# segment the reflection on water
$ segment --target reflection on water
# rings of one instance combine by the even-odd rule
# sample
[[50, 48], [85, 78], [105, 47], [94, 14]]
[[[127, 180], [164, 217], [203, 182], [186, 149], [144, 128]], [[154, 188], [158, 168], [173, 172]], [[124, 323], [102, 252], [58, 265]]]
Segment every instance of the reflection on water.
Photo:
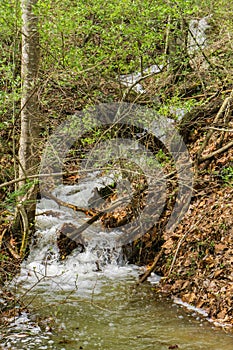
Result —
[[158, 296], [152, 291], [152, 287], [147, 285], [136, 287], [134, 281], [117, 281], [105, 278], [101, 282], [102, 286], [101, 291], [95, 294], [95, 290], [85, 298], [76, 293], [58, 292], [49, 294], [45, 289], [26, 296], [25, 302], [30, 302], [33, 318], [30, 322], [25, 313], [20, 319], [15, 321], [12, 328], [7, 331], [2, 341], [2, 349], [48, 349], [71, 350], [77, 349], [94, 350], [129, 350], [136, 349], [140, 350], [149, 349], [163, 350], [168, 349], [183, 349], [194, 350], [198, 349], [209, 350], [233, 350], [233, 335], [225, 334], [223, 330], [216, 330], [205, 320], [201, 320], [197, 314], [188, 315], [178, 306]]

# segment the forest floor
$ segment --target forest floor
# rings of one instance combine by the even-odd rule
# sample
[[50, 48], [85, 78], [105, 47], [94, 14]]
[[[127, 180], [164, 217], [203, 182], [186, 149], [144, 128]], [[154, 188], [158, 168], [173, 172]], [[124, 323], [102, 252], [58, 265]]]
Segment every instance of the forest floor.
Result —
[[193, 198], [187, 214], [178, 227], [175, 232], [164, 236], [165, 242], [162, 247], [164, 248], [164, 254], [159, 265], [158, 272], [164, 276], [159, 287], [160, 291], [177, 297], [190, 304], [207, 312], [209, 318], [224, 326], [232, 329], [233, 323], [233, 218], [232, 211], [233, 189], [232, 187], [220, 185], [214, 179], [209, 181], [204, 177], [201, 185], [202, 189], [197, 192]]
[[[197, 175], [194, 184], [193, 194], [188, 211], [183, 219], [173, 233], [163, 233], [161, 246], [154, 245], [155, 259], [159, 251], [163, 250], [160, 258], [152, 270], [163, 277], [156, 290], [171, 296], [176, 297], [189, 304], [205, 311], [210, 319], [214, 321], [216, 325], [220, 325], [232, 331], [233, 327], [233, 208], [233, 147], [231, 146], [228, 150], [198, 165]], [[204, 142], [206, 135], [201, 133], [201, 129], [197, 128], [188, 145], [190, 155], [194, 160], [200, 146]], [[219, 134], [214, 133], [203, 154], [211, 154], [219, 142]], [[149, 245], [146, 241], [141, 254], [149, 255], [147, 259], [151, 261], [148, 268], [153, 264], [151, 253], [154, 249], [148, 249]], [[208, 125], [214, 125], [214, 114], [205, 120]], [[225, 141], [232, 142], [232, 134], [229, 133]]]

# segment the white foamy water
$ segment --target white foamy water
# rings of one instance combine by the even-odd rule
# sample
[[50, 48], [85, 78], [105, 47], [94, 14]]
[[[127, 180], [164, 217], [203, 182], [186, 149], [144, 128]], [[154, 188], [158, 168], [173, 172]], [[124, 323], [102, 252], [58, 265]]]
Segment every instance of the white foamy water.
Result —
[[[80, 294], [85, 294], [98, 293], [102, 284], [106, 283], [106, 279], [118, 279], [134, 277], [138, 276], [139, 268], [135, 266], [129, 265], [123, 260], [121, 247], [115, 245], [115, 238], [119, 237], [120, 232], [116, 230], [110, 233], [101, 231], [101, 226], [97, 222], [91, 225], [82, 233], [85, 244], [85, 250], [81, 253], [79, 247], [75, 249], [63, 260], [61, 260], [57, 243], [57, 239], [58, 233], [64, 224], [72, 224], [78, 228], [87, 220], [86, 216], [80, 212], [75, 212], [71, 209], [65, 207], [61, 207], [52, 200], [43, 197], [37, 205], [36, 234], [28, 258], [23, 262], [20, 275], [16, 279], [17, 286], [26, 290], [31, 288], [36, 289], [44, 288], [56, 291], [74, 291]], [[88, 200], [93, 194], [92, 190], [96, 187], [101, 187], [101, 183], [92, 178], [87, 182], [72, 186], [60, 186], [53, 192], [60, 200], [80, 206], [84, 207], [88, 207]]]

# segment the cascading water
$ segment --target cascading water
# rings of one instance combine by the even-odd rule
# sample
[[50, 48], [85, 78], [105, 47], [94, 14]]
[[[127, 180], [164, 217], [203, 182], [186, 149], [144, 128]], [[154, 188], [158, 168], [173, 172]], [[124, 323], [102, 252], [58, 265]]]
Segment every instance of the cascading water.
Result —
[[[80, 251], [79, 246], [75, 249], [63, 260], [59, 253], [57, 242], [59, 232], [64, 224], [71, 224], [78, 227], [84, 223], [87, 219], [84, 214], [75, 212], [71, 209], [63, 207], [59, 207], [52, 199], [43, 198], [37, 205], [37, 230], [34, 241], [31, 248], [29, 256], [22, 266], [18, 284], [28, 289], [33, 284], [36, 288], [49, 287], [53, 290], [75, 290], [79, 293], [92, 293], [94, 287], [96, 293], [98, 288], [98, 282], [104, 276], [109, 277], [129, 275], [137, 276], [139, 269], [135, 266], [128, 266], [124, 261], [121, 247], [115, 245], [115, 239], [119, 232], [117, 231], [109, 233], [102, 232], [100, 225], [96, 224], [91, 225], [83, 232], [84, 240], [84, 251]], [[61, 186], [56, 189], [55, 195], [65, 202], [77, 205], [81, 207], [88, 207], [88, 201], [93, 194], [94, 189], [103, 186], [101, 182], [92, 177], [89, 181], [72, 186]]]
[[[152, 291], [150, 285], [144, 285], [139, 288], [135, 287], [136, 278], [141, 271], [137, 266], [127, 265], [122, 256], [121, 247], [116, 247], [115, 241], [111, 235], [118, 235], [118, 231], [113, 231], [110, 236], [106, 232], [102, 232], [98, 224], [89, 226], [84, 235], [85, 251], [75, 248], [65, 260], [61, 260], [57, 241], [58, 233], [64, 223], [71, 223], [76, 226], [80, 226], [86, 218], [83, 214], [74, 212], [70, 209], [58, 206], [53, 200], [43, 198], [37, 205], [37, 233], [28, 258], [23, 264], [20, 275], [13, 283], [17, 289], [19, 298], [31, 311], [31, 315], [24, 311], [17, 318], [12, 317], [12, 322], [0, 337], [0, 349], [23, 350], [43, 350], [47, 349], [64, 350], [74, 350], [78, 349], [93, 350], [130, 350], [134, 348], [140, 350], [193, 349], [232, 350], [232, 337], [221, 332], [214, 332], [206, 321], [202, 321], [194, 309], [191, 317], [186, 315], [184, 311], [169, 301], [162, 299]], [[93, 189], [101, 185], [94, 177], [88, 181], [72, 186], [59, 186], [54, 194], [63, 200], [78, 205], [87, 205]], [[221, 345], [217, 342], [221, 335]]]

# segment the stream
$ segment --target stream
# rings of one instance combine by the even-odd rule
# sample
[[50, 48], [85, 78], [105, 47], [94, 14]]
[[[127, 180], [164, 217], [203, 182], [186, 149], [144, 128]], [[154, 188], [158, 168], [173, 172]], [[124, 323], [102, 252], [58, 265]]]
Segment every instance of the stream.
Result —
[[[189, 317], [182, 308], [169, 301], [156, 297], [149, 286], [145, 286], [135, 289], [133, 279], [121, 280], [112, 278], [102, 280], [102, 291], [90, 297], [79, 297], [75, 294], [64, 292], [37, 291], [37, 293], [29, 293], [27, 300], [33, 309], [33, 318], [29, 319], [28, 315], [24, 314], [13, 322], [5, 338], [3, 349], [54, 349], [65, 350], [82, 349], [91, 350], [95, 349], [104, 350], [129, 350], [136, 349], [140, 350], [149, 349], [163, 350], [176, 348], [194, 350], [198, 349], [221, 350], [232, 350], [233, 338], [222, 331], [214, 329], [206, 320], [202, 320], [195, 311]], [[40, 325], [36, 326], [35, 321]]]
[[[175, 349], [232, 350], [233, 336], [213, 327], [211, 323], [205, 316], [194, 309], [187, 312], [178, 304], [159, 295], [154, 292], [154, 283], [159, 283], [159, 276], [154, 275], [149, 281], [140, 286], [136, 286], [137, 277], [144, 272], [143, 268], [128, 264], [123, 258], [121, 248], [116, 246], [114, 239], [105, 232], [101, 232], [101, 228], [98, 223], [91, 225], [84, 233], [86, 243], [85, 252], [76, 247], [64, 260], [59, 259], [59, 253], [57, 243], [57, 232], [64, 223], [82, 224], [86, 219], [84, 214], [75, 212], [69, 208], [59, 207], [52, 199], [42, 198], [37, 205], [37, 233], [28, 258], [22, 266], [20, 275], [13, 281], [12, 287], [19, 299], [26, 307], [29, 312], [22, 312], [20, 316], [12, 319], [10, 325], [3, 332], [0, 339], [0, 349], [34, 349], [38, 350], [47, 349], [70, 350], [76, 349], [93, 350], [132, 350], [157, 349], [155, 350]], [[62, 200], [84, 206], [92, 194], [93, 188], [101, 186], [101, 182], [97, 183], [96, 177], [74, 186], [61, 186], [53, 193]], [[113, 234], [118, 235], [117, 229]]]

